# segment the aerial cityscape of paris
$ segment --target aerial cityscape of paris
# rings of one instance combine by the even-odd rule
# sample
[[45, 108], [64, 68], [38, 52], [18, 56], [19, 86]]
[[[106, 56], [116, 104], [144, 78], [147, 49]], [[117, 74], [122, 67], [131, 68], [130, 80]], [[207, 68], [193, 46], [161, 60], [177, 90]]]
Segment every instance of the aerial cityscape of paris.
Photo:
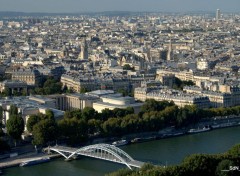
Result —
[[145, 176], [240, 176], [240, 171], [240, 7], [240, 0], [94, 0], [0, 0], [0, 175], [7, 176]]

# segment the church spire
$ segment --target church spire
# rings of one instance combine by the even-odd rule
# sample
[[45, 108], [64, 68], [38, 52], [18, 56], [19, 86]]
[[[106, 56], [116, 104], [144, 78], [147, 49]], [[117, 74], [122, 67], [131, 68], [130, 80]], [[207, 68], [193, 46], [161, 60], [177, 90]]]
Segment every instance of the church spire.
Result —
[[168, 49], [167, 60], [173, 60], [173, 56], [172, 45], [172, 39], [170, 38], [169, 48]]

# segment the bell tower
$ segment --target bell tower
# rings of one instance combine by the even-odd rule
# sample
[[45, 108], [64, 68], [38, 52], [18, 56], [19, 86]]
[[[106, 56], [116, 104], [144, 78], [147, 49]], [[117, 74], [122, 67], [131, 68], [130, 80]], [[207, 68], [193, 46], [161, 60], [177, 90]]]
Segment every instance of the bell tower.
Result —
[[79, 55], [79, 59], [82, 60], [88, 60], [88, 47], [87, 42], [85, 37], [83, 44], [81, 46], [81, 51]]

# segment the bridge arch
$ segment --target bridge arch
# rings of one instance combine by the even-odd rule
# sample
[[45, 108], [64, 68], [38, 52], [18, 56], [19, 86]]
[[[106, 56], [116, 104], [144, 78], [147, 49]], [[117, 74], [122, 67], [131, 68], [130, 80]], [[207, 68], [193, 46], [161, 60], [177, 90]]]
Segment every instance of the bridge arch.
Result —
[[119, 148], [113, 145], [107, 144], [100, 144], [98, 145], [102, 145], [108, 148], [112, 148], [110, 149], [116, 152], [121, 154], [122, 155], [123, 155], [131, 161], [135, 160], [129, 155], [125, 152]]
[[51, 151], [50, 150], [58, 153], [64, 157], [66, 159], [68, 159], [68, 156], [63, 153], [65, 152], [62, 152], [59, 150], [53, 148], [49, 148], [43, 151], [49, 150], [47, 151]]
[[[125, 152], [115, 146], [107, 144], [94, 144], [96, 145], [92, 145], [84, 147], [77, 149], [67, 147], [63, 147], [59, 146], [51, 147], [47, 148], [47, 150], [56, 152], [63, 156], [64, 158], [69, 159], [73, 157], [75, 155], [81, 155], [110, 161], [123, 164], [127, 166], [128, 168], [132, 169], [128, 162], [131, 162], [135, 160]], [[69, 155], [65, 154], [68, 153], [69, 153]]]
[[108, 144], [94, 144], [96, 145], [92, 145], [81, 148], [75, 151], [75, 153], [80, 152], [78, 151], [82, 151], [94, 149], [108, 149], [112, 151], [120, 156], [121, 156], [126, 159], [130, 161], [131, 161], [135, 160], [125, 152], [119, 148], [116, 147], [116, 146]]

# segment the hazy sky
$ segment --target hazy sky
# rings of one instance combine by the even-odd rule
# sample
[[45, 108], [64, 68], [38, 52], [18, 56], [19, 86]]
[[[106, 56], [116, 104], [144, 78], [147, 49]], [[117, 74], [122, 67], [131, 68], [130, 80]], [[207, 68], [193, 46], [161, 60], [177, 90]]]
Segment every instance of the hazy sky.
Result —
[[70, 12], [103, 11], [116, 11], [114, 10], [123, 11], [175, 11], [179, 12], [190, 11], [214, 11], [218, 8], [224, 11], [230, 12], [232, 11], [236, 12], [240, 12], [240, 0], [0, 0], [0, 11], [10, 11], [33, 12]]

